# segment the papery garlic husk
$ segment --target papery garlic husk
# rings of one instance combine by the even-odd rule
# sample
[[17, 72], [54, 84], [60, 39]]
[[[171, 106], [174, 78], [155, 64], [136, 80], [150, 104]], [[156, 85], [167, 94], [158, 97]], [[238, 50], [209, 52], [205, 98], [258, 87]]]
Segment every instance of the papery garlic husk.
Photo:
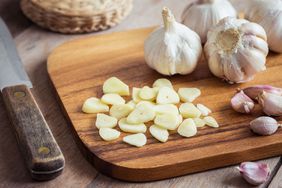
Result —
[[243, 91], [239, 91], [239, 92], [235, 94], [233, 98], [231, 100], [231, 105], [232, 107], [236, 112], [248, 114], [251, 113], [255, 106], [255, 105], [252, 99], [247, 96]]
[[205, 45], [205, 54], [208, 61], [209, 67], [211, 72], [217, 77], [222, 78], [230, 83], [241, 83], [249, 81], [253, 79], [256, 73], [266, 70], [266, 57], [268, 53], [268, 46], [266, 40], [266, 34], [263, 28], [259, 25], [248, 21], [243, 19], [239, 19], [227, 17], [222, 20], [208, 32], [208, 37], [207, 42]]
[[202, 44], [203, 43], [205, 43], [207, 39], [207, 34], [209, 29], [213, 26], [217, 24], [221, 19], [226, 17], [228, 16], [236, 18], [237, 13], [236, 12], [236, 11], [228, 0], [199, 0], [189, 5], [188, 6], [184, 11], [182, 16], [183, 24], [187, 26], [194, 31], [200, 36]]
[[167, 75], [181, 74], [183, 75], [191, 73], [196, 67], [197, 63], [201, 57], [202, 49], [200, 38], [196, 33], [184, 25], [176, 22], [174, 17], [171, 12], [168, 8], [164, 8], [162, 13], [163, 15], [164, 25], [154, 31], [150, 35], [145, 41], [144, 50], [146, 63], [152, 68], [162, 74]]
[[263, 110], [264, 113], [270, 116], [281, 116], [282, 114], [282, 96], [275, 94], [266, 92], [262, 92], [258, 97], [258, 101], [261, 106], [262, 106]]
[[280, 0], [256, 0], [251, 3], [251, 8], [245, 13], [246, 15], [246, 19], [257, 23], [261, 25], [265, 30], [267, 34], [269, 47], [271, 50], [280, 53], [282, 53], [282, 21], [282, 1]]
[[250, 127], [253, 132], [259, 135], [261, 135], [265, 136], [274, 134], [277, 130], [280, 125], [278, 123], [275, 119], [270, 117], [264, 116], [257, 118], [250, 122]]
[[279, 88], [268, 85], [257, 85], [249, 87], [243, 89], [244, 93], [249, 97], [254, 100], [257, 100], [259, 95], [264, 91], [270, 93], [278, 95], [281, 95], [282, 97], [282, 88]]
[[262, 163], [248, 162], [242, 162], [238, 168], [243, 178], [249, 183], [253, 185], [259, 185], [267, 181], [270, 175], [270, 169], [267, 164]]

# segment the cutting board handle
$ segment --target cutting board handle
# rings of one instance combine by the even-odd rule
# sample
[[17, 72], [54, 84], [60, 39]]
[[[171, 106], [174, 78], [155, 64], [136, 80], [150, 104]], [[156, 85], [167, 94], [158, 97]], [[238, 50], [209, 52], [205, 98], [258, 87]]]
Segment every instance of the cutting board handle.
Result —
[[7, 87], [2, 90], [3, 99], [7, 109], [9, 117], [13, 125], [16, 135], [19, 147], [26, 161], [28, 167], [30, 171], [33, 178], [37, 180], [49, 180], [54, 178], [61, 174], [64, 167], [65, 161], [63, 155], [46, 122], [36, 102], [29, 89], [24, 85], [17, 86]]

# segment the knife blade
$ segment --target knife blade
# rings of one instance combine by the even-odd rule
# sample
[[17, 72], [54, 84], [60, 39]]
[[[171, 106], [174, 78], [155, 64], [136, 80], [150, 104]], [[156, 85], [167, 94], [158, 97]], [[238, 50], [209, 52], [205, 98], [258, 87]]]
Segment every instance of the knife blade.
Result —
[[65, 162], [64, 157], [43, 116], [30, 90], [32, 88], [32, 84], [27, 75], [22, 64], [12, 37], [4, 21], [0, 17], [0, 87], [3, 99], [6, 109], [17, 139], [19, 148], [24, 158], [33, 179], [38, 180], [48, 180], [59, 176], [64, 168]]

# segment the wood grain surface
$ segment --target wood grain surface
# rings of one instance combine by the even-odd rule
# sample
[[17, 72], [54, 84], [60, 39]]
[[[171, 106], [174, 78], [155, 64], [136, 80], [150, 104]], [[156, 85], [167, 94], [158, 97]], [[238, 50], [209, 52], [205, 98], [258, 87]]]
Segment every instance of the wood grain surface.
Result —
[[213, 115], [219, 122], [220, 128], [216, 129], [206, 127], [199, 130], [196, 137], [185, 139], [175, 133], [170, 135], [169, 141], [163, 145], [147, 134], [148, 140], [147, 145], [141, 148], [132, 147], [122, 142], [123, 134], [117, 141], [106, 142], [101, 139], [95, 126], [95, 114], [82, 114], [81, 107], [84, 101], [90, 97], [101, 97], [103, 81], [115, 75], [131, 87], [141, 87], [152, 84], [155, 80], [164, 77], [148, 67], [144, 61], [143, 47], [144, 41], [153, 29], [149, 28], [97, 36], [68, 42], [55, 49], [48, 58], [47, 67], [51, 80], [59, 96], [64, 111], [73, 126], [75, 134], [82, 142], [79, 146], [86, 157], [99, 171], [110, 176], [123, 180], [140, 182], [145, 181], [158, 180], [206, 170], [238, 163], [245, 161], [257, 160], [282, 154], [281, 129], [275, 135], [264, 137], [254, 135], [249, 128], [249, 122], [262, 114], [259, 109], [253, 115], [242, 115], [235, 112], [230, 105], [230, 100], [238, 87], [246, 87], [252, 85], [272, 83], [276, 86], [282, 87], [282, 77], [279, 73], [282, 65], [281, 61], [282, 55], [270, 54], [267, 60], [268, 70], [258, 75], [255, 80], [246, 84], [236, 85], [230, 85], [211, 75], [206, 62], [203, 57], [195, 72], [187, 76], [175, 76], [169, 77], [176, 89], [183, 87], [194, 87], [202, 89], [202, 96], [194, 102], [205, 104], [213, 110]]
[[[134, 7], [132, 13], [121, 23], [117, 26], [106, 31], [84, 35], [63, 35], [47, 31], [36, 26], [26, 19], [20, 11], [19, 6], [19, 0], [1, 0], [0, 7], [0, 15], [6, 22], [11, 30], [24, 65], [34, 85], [32, 92], [36, 99], [45, 118], [64, 154], [66, 161], [65, 169], [61, 176], [52, 181], [39, 183], [32, 181], [19, 152], [15, 137], [6, 113], [2, 98], [0, 97], [0, 165], [0, 187], [10, 188], [17, 187], [31, 188], [36, 187], [64, 187], [68, 188], [85, 187], [104, 187], [149, 188], [153, 187], [168, 188], [172, 187], [189, 188], [199, 187], [224, 188], [229, 187], [238, 188], [252, 187], [243, 180], [234, 166], [209, 171], [156, 182], [146, 183], [129, 183], [113, 179], [105, 176], [99, 173], [85, 160], [74, 141], [69, 124], [65, 121], [50, 85], [46, 67], [46, 60], [50, 52], [58, 45], [73, 38], [77, 38], [104, 33], [110, 33], [117, 31], [154, 26], [160, 24], [162, 18], [159, 12], [164, 5], [170, 7], [175, 14], [178, 20], [183, 10], [192, 0], [182, 1], [184, 0], [134, 0]], [[262, 161], [268, 164], [271, 169], [272, 175], [268, 182], [259, 187], [267, 187], [269, 183], [271, 188], [276, 188], [281, 187], [281, 169], [276, 176], [276, 172], [281, 167], [280, 157], [275, 157], [266, 159]]]

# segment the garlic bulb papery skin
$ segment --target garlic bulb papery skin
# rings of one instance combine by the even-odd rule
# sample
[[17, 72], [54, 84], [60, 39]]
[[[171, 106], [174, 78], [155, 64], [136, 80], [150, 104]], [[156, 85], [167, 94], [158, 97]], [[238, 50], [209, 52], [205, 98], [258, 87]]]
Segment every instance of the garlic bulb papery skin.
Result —
[[208, 61], [209, 66], [210, 70], [214, 75], [227, 81], [231, 84], [236, 83], [241, 83], [249, 81], [253, 79], [256, 73], [266, 70], [266, 57], [268, 53], [268, 46], [266, 41], [267, 39], [266, 34], [263, 28], [259, 25], [255, 23], [250, 22], [244, 19], [238, 19], [230, 17], [226, 17], [219, 22], [216, 26], [212, 27], [208, 34], [207, 42], [205, 45], [205, 55]]
[[152, 68], [158, 72], [164, 75], [168, 75], [181, 74], [183, 75], [188, 74], [194, 71], [200, 58], [202, 53], [202, 49], [200, 37], [193, 31], [184, 25], [176, 22], [174, 17], [171, 12], [168, 8], [164, 8], [162, 13], [163, 15], [164, 25], [152, 32], [145, 42], [144, 47], [144, 51], [146, 63]]
[[265, 30], [267, 34], [269, 47], [271, 50], [280, 53], [282, 53], [282, 6], [282, 0], [257, 0], [252, 3], [252, 7], [249, 11], [245, 13], [248, 20], [255, 22], [261, 25]]
[[183, 24], [187, 26], [194, 31], [199, 35], [203, 44], [206, 43], [208, 30], [213, 26], [217, 24], [222, 18], [224, 18], [228, 16], [236, 18], [236, 14], [237, 15], [236, 11], [228, 0], [199, 0], [192, 4], [188, 5], [188, 6], [184, 11], [182, 16]]

